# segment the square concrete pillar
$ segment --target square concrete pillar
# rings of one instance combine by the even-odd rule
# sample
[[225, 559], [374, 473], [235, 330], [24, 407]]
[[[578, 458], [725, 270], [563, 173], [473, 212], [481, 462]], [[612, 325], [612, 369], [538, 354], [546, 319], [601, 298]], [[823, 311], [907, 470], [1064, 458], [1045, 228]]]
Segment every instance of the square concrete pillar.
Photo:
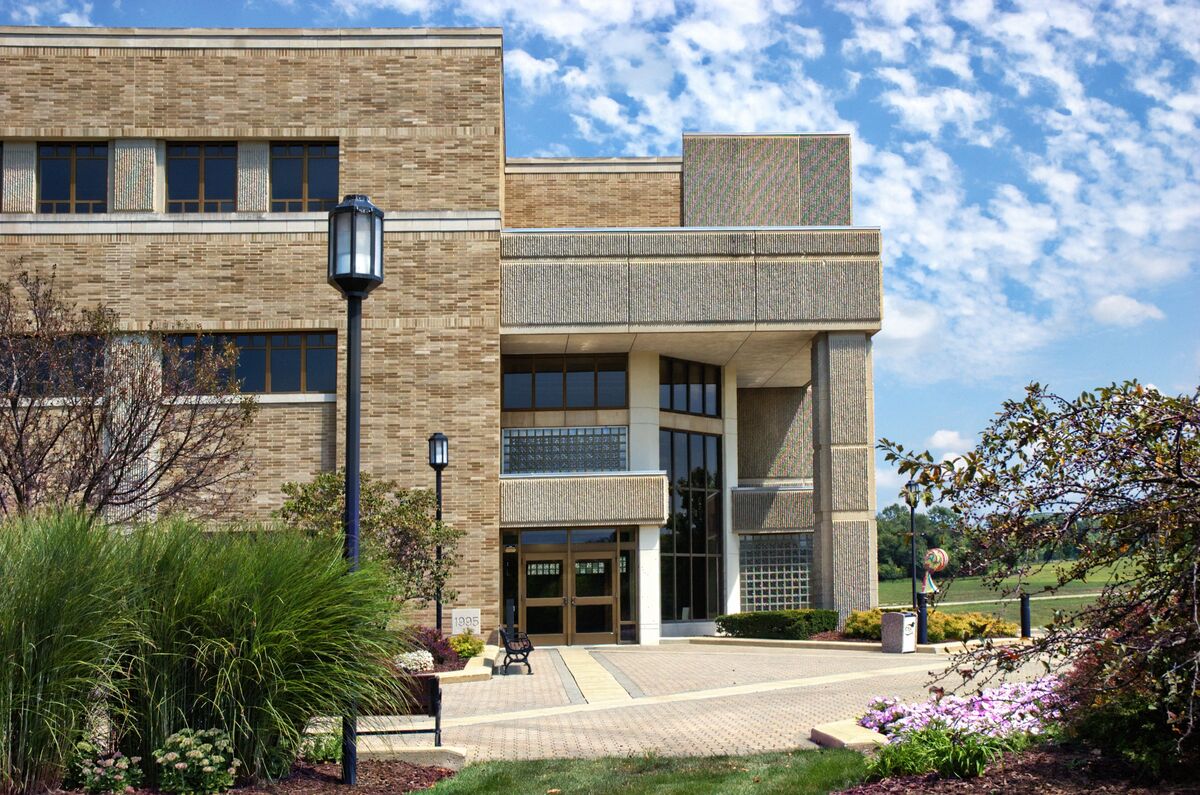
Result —
[[645, 525], [638, 528], [638, 576], [637, 587], [638, 599], [637, 614], [639, 626], [639, 645], [659, 645], [661, 631], [661, 585], [660, 528], [656, 525]]
[[237, 147], [237, 211], [242, 212], [268, 212], [270, 208], [270, 154], [269, 143], [264, 141], [240, 141]]
[[738, 483], [738, 432], [737, 427], [738, 405], [737, 374], [735, 366], [727, 366], [722, 370], [724, 379], [721, 401], [722, 413], [722, 468], [723, 472], [722, 497], [722, 521], [724, 532], [723, 557], [724, 581], [724, 609], [726, 613], [741, 612], [740, 595], [740, 561], [739, 536], [734, 532], [733, 513], [733, 489]]
[[36, 179], [37, 159], [35, 142], [15, 141], [5, 141], [3, 146], [2, 171], [0, 175], [0, 211], [7, 213], [32, 213], [36, 211]]
[[865, 334], [833, 332], [818, 335], [812, 345], [812, 381], [814, 473], [814, 596], [817, 606], [837, 610], [843, 620], [851, 610], [869, 609], [877, 604], [877, 549], [875, 521], [873, 387], [870, 338]]
[[659, 356], [656, 352], [635, 351], [628, 354], [629, 404], [629, 468], [633, 471], [656, 471], [660, 469], [659, 432]]

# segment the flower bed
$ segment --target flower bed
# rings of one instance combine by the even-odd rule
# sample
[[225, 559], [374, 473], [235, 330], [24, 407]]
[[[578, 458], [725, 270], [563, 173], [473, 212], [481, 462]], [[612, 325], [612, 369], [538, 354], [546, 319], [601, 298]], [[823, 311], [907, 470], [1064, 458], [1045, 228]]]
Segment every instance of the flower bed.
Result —
[[935, 697], [919, 704], [904, 704], [893, 698], [880, 698], [873, 701], [858, 724], [889, 737], [889, 742], [899, 741], [907, 734], [917, 732], [935, 723], [949, 730], [998, 738], [1005, 738], [1015, 734], [1039, 735], [1043, 732], [1046, 724], [1060, 719], [1063, 703], [1058, 691], [1058, 677], [1048, 676], [1029, 683], [1008, 683], [967, 697], [949, 696]]

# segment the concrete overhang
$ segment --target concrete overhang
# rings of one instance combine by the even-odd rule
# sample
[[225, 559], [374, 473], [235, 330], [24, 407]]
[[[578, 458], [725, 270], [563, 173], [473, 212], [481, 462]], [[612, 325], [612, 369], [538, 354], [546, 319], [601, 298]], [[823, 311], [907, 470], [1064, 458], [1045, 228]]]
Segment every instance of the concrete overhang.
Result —
[[505, 527], [663, 525], [667, 521], [669, 493], [666, 473], [661, 471], [650, 472], [562, 473], [502, 475], [500, 481], [500, 526]]

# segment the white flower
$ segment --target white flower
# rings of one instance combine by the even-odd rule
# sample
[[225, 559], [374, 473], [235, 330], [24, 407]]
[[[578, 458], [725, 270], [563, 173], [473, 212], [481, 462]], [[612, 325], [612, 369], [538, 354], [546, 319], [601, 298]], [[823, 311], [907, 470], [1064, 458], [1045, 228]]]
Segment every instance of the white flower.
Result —
[[402, 653], [395, 658], [395, 662], [398, 667], [410, 672], [419, 672], [432, 670], [435, 666], [432, 654], [428, 650], [422, 649]]

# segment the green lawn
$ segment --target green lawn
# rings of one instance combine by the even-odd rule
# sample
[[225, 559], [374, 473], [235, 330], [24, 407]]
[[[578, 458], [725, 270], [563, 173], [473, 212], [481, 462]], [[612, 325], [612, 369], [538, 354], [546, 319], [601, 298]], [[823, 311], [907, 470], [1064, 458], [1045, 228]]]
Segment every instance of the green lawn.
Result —
[[577, 793], [636, 795], [643, 793], [685, 795], [716, 793], [735, 795], [739, 793], [825, 793], [845, 788], [863, 780], [865, 773], [865, 757], [852, 750], [806, 750], [793, 752], [734, 757], [687, 758], [660, 757], [656, 755], [588, 760], [545, 760], [514, 762], [486, 762], [467, 766], [456, 776], [440, 783], [429, 791], [438, 795], [543, 795], [554, 790], [566, 795]]
[[[1031, 599], [1031, 626], [1035, 628], [1044, 627], [1050, 623], [1053, 618], [1055, 609], [1070, 613], [1093, 602], [1094, 596], [1082, 596], [1064, 599], [1055, 599], [1045, 600]], [[979, 612], [992, 614], [1019, 625], [1020, 619], [1020, 608], [1018, 600], [1003, 602], [997, 602], [966, 605], [951, 605], [939, 606], [937, 610], [948, 613]]]
[[[996, 591], [984, 587], [980, 577], [962, 577], [947, 585], [939, 596], [939, 600], [954, 601], [994, 600], [1000, 596]], [[907, 579], [883, 581], [879, 582], [879, 602], [882, 606], [911, 604], [911, 581]], [[1057, 591], [1057, 595], [1087, 594], [1099, 592], [1113, 572], [1111, 567], [1098, 572], [1088, 582], [1070, 582]], [[1032, 596], [1037, 596], [1039, 590], [1056, 584], [1058, 566], [1067, 564], [1052, 563], [1026, 580]]]

